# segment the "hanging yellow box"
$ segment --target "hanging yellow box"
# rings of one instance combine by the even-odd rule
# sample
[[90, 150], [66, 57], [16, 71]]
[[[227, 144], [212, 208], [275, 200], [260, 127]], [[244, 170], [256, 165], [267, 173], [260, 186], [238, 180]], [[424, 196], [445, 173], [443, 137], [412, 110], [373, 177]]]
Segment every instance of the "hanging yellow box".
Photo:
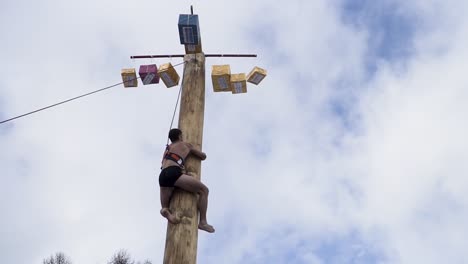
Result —
[[252, 71], [247, 75], [247, 81], [256, 85], [257, 85], [266, 77], [267, 73], [267, 71], [266, 70], [259, 67], [254, 67]]
[[134, 68], [130, 68], [128, 69], [122, 69], [121, 75], [122, 77], [123, 83], [125, 88], [133, 87], [137, 87], [138, 85], [137, 77], [136, 75], [136, 71]]
[[232, 93], [235, 94], [241, 93], [245, 93], [247, 92], [246, 77], [245, 73], [241, 73], [239, 74], [231, 74], [231, 80], [230, 78]]
[[211, 74], [214, 92], [228, 92], [232, 91], [230, 85], [231, 74], [230, 73], [230, 65], [213, 65], [212, 68], [212, 74]]
[[178, 74], [174, 68], [171, 63], [168, 63], [160, 65], [159, 70], [159, 75], [162, 80], [165, 84], [167, 88], [174, 87], [172, 86], [177, 86], [179, 83], [180, 78]]

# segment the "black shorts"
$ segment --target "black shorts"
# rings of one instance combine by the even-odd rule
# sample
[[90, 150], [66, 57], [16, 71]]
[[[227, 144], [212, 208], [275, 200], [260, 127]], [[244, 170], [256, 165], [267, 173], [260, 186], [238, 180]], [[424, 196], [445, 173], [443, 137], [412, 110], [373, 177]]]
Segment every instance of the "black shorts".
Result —
[[171, 167], [164, 168], [161, 172], [159, 176], [159, 183], [160, 187], [174, 187], [175, 182], [177, 181], [182, 174], [182, 171], [180, 167], [176, 166], [169, 166]]

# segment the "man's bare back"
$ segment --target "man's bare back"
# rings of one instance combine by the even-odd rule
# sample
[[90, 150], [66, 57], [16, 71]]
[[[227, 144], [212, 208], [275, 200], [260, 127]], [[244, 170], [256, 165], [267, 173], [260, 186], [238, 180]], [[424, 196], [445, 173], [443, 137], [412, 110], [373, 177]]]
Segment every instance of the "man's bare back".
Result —
[[[196, 156], [202, 160], [206, 160], [206, 154], [200, 151], [193, 148], [192, 144], [181, 141], [178, 141], [168, 146], [170, 152], [180, 156], [184, 161], [190, 153]], [[178, 166], [180, 165], [176, 162], [172, 160], [168, 159], [164, 159], [162, 163], [162, 168], [166, 168], [170, 166]]]

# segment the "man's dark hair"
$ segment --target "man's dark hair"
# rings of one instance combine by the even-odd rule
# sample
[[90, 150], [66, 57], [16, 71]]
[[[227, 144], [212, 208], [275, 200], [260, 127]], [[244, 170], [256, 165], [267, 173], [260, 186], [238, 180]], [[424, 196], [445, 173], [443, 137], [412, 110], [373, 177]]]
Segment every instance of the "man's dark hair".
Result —
[[171, 141], [172, 142], [179, 140], [179, 138], [182, 133], [183, 132], [179, 129], [175, 128], [173, 129], [171, 129], [169, 133], [169, 138]]

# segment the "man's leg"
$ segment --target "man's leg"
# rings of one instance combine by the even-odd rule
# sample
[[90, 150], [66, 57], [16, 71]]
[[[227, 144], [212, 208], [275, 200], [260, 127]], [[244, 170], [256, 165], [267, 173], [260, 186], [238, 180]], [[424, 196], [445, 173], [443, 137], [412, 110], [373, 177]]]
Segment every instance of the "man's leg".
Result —
[[169, 209], [170, 204], [170, 200], [174, 189], [173, 187], [160, 187], [160, 195], [161, 205], [162, 209], [160, 211], [161, 215], [166, 218], [167, 218], [167, 220], [173, 224], [177, 224], [179, 222], [176, 217], [176, 216], [171, 213]]
[[215, 231], [213, 227], [207, 223], [206, 215], [207, 213], [208, 197], [209, 189], [200, 181], [189, 175], [183, 174], [175, 183], [174, 185], [182, 189], [199, 195], [198, 204], [198, 209], [200, 213], [200, 219], [198, 227], [203, 230], [212, 233]]

